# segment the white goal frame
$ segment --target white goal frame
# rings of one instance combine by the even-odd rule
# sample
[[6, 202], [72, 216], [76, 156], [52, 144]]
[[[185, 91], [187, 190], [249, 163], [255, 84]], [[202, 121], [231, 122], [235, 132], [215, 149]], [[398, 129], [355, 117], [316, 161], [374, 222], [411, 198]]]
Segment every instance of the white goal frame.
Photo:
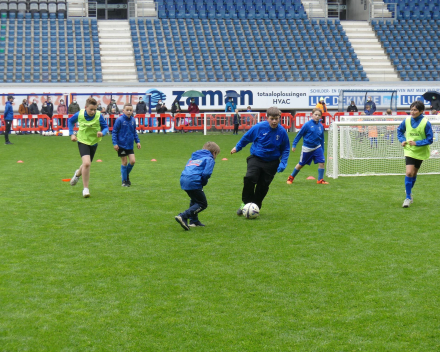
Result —
[[[404, 153], [402, 148], [402, 173], [365, 173], [347, 174], [339, 173], [339, 162], [343, 153], [345, 141], [340, 136], [340, 127], [349, 126], [355, 127], [362, 126], [397, 126], [401, 124], [404, 116], [400, 115], [395, 116], [391, 115], [383, 116], [384, 117], [397, 120], [391, 121], [336, 121], [331, 124], [330, 128], [332, 135], [332, 139], [329, 143], [327, 149], [327, 165], [332, 167], [330, 171], [328, 166], [327, 169], [327, 176], [335, 179], [341, 176], [368, 176], [391, 175], [405, 175], [405, 170], [403, 162], [404, 160]], [[434, 159], [432, 155], [429, 160], [433, 159], [438, 164], [436, 171], [428, 172], [423, 172], [423, 164], [421, 171], [417, 174], [421, 175], [426, 174], [440, 174], [440, 155], [435, 155]], [[440, 131], [440, 115], [438, 119], [430, 119], [430, 122], [433, 127], [438, 126], [435, 130]], [[396, 143], [400, 144], [397, 139]], [[349, 158], [341, 158], [345, 160]]]

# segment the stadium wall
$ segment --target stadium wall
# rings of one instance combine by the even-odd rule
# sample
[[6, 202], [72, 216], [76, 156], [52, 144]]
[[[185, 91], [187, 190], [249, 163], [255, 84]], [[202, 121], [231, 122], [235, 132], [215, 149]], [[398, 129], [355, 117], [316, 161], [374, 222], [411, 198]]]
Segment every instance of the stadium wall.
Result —
[[[315, 106], [320, 97], [324, 97], [329, 110], [337, 111], [338, 107], [339, 91], [348, 89], [359, 90], [397, 90], [397, 109], [407, 109], [412, 102], [418, 99], [422, 99], [422, 95], [427, 91], [433, 91], [440, 90], [440, 84], [417, 82], [413, 85], [409, 85], [408, 82], [394, 82], [386, 84], [336, 84], [305, 85], [295, 84], [260, 85], [238, 84], [229, 85], [213, 84], [181, 84], [165, 85], [152, 82], [150, 85], [140, 84], [128, 86], [124, 85], [55, 85], [51, 86], [43, 85], [30, 86], [16, 85], [10, 85], [0, 88], [0, 111], [4, 110], [7, 94], [17, 95], [13, 110], [17, 110], [22, 98], [28, 96], [39, 95], [42, 102], [41, 95], [63, 94], [67, 99], [67, 103], [71, 103], [71, 98], [77, 94], [83, 94], [76, 97], [81, 107], [87, 98], [87, 94], [91, 94], [105, 106], [109, 103], [111, 94], [116, 97], [118, 105], [131, 101], [133, 104], [137, 104], [137, 97], [149, 92], [153, 94], [152, 99], [153, 107], [159, 96], [170, 106], [175, 99], [179, 98], [182, 109], [186, 109], [189, 103], [189, 98], [181, 97], [186, 90], [197, 90], [203, 92], [207, 97], [196, 99], [201, 111], [223, 111], [226, 103], [225, 94], [230, 91], [236, 91], [240, 96], [236, 101], [239, 108], [244, 109], [250, 105], [254, 111], [264, 110], [271, 106], [276, 106], [283, 110], [307, 110]], [[380, 97], [370, 94], [377, 104]], [[131, 97], [123, 93], [137, 93]], [[59, 98], [54, 101], [55, 109], [57, 105]], [[431, 102], [425, 101], [425, 104], [429, 106]]]

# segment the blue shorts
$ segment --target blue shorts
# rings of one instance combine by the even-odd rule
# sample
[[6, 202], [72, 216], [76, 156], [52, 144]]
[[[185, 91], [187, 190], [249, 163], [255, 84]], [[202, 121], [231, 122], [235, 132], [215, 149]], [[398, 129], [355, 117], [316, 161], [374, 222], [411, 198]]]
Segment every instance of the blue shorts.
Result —
[[310, 165], [313, 160], [315, 164], [320, 163], [325, 163], [325, 159], [324, 154], [322, 147], [320, 147], [310, 152], [302, 152], [300, 158], [299, 165], [303, 166], [306, 165]]

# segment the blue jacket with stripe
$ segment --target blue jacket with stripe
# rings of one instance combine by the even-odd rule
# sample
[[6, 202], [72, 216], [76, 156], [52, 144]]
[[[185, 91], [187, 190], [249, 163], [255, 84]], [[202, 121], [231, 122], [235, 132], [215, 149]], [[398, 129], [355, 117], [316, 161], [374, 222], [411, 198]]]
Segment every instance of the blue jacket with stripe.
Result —
[[240, 140], [236, 145], [236, 151], [238, 152], [249, 143], [253, 143], [250, 149], [251, 154], [260, 158], [265, 161], [269, 162], [281, 158], [281, 163], [286, 167], [290, 151], [290, 142], [285, 128], [279, 124], [276, 128], [272, 128], [268, 121], [263, 121], [252, 127]]
[[201, 189], [208, 183], [208, 179], [210, 178], [214, 168], [215, 164], [215, 160], [212, 154], [209, 150], [202, 149], [197, 151], [193, 153], [191, 157], [188, 161], [185, 168], [182, 173], [180, 179], [181, 188], [184, 190], [194, 190]]

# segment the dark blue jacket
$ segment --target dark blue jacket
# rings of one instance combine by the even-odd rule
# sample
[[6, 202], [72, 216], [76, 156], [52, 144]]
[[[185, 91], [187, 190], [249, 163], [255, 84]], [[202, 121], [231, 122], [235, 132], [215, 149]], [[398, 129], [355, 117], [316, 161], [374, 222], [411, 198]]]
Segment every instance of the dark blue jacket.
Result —
[[215, 161], [211, 152], [203, 149], [204, 150], [199, 150], [193, 153], [181, 175], [180, 182], [182, 190], [191, 190], [202, 189], [208, 182], [208, 180], [211, 176], [213, 169], [215, 165]]
[[272, 161], [281, 158], [281, 163], [286, 167], [290, 151], [290, 142], [285, 128], [279, 124], [275, 129], [271, 128], [269, 122], [263, 121], [252, 127], [239, 141], [236, 146], [236, 151], [238, 152], [249, 143], [253, 143], [250, 149], [250, 153], [260, 158], [265, 161]]
[[[368, 115], [373, 115], [376, 110], [376, 104], [372, 101], [368, 101], [365, 103], [364, 112]], [[369, 105], [370, 106], [370, 110], [368, 110], [365, 108]]]
[[13, 120], [13, 116], [14, 116], [13, 112], [13, 108], [12, 105], [10, 101], [7, 101], [5, 107], [4, 116], [4, 120], [8, 120], [9, 121]]
[[137, 144], [141, 142], [140, 141], [136, 129], [136, 123], [134, 117], [128, 117], [124, 114], [117, 118], [114, 124], [112, 132], [112, 139], [113, 145], [117, 145], [122, 148], [127, 150], [133, 149], [133, 144], [135, 140]]

